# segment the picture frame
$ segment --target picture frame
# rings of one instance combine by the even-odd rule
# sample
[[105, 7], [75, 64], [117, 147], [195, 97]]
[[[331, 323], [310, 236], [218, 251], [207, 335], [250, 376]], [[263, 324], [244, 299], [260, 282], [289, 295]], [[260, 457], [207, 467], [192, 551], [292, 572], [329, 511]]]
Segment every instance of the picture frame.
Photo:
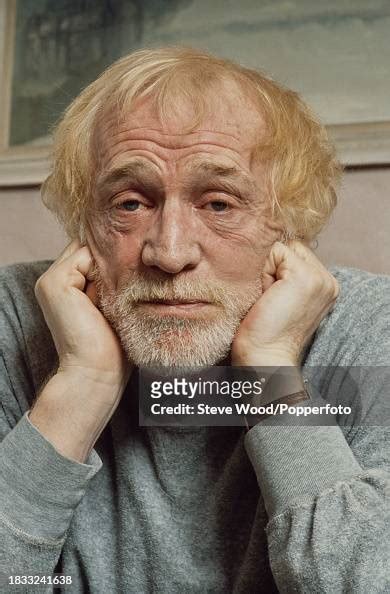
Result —
[[32, 147], [23, 146], [9, 147], [9, 136], [12, 93], [12, 81], [13, 49], [15, 30], [16, 0], [6, 0], [0, 3], [0, 130], [0, 185], [9, 186], [40, 185], [49, 172], [49, 160], [50, 146]]
[[[33, 142], [13, 146], [10, 142], [11, 116], [13, 103], [13, 75], [15, 63], [16, 21], [17, 0], [4, 0], [0, 5], [0, 169], [0, 185], [5, 187], [22, 186], [39, 186], [48, 174], [50, 169], [50, 141], [37, 144]], [[361, 166], [384, 165], [390, 164], [390, 120], [378, 121], [374, 117], [371, 121], [355, 121], [351, 123], [327, 123], [326, 126], [331, 137], [335, 144], [341, 162], [346, 166]], [[143, 40], [139, 38], [139, 45], [142, 46]]]

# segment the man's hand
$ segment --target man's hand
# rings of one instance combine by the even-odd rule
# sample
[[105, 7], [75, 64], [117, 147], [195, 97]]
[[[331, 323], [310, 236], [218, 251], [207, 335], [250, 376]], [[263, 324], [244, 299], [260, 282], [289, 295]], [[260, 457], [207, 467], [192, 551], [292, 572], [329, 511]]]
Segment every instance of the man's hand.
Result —
[[74, 240], [38, 280], [35, 286], [35, 294], [53, 338], [59, 358], [59, 367], [56, 374], [45, 387], [29, 414], [30, 420], [61, 454], [80, 461], [84, 460], [116, 408], [131, 373], [131, 367], [126, 359], [118, 338], [107, 321], [94, 304], [95, 291], [93, 282], [88, 284], [88, 278], [93, 262], [89, 248]]
[[246, 366], [298, 366], [303, 349], [314, 333], [322, 320], [333, 307], [339, 293], [339, 287], [336, 280], [315, 256], [311, 250], [298, 241], [293, 240], [287, 246], [277, 241], [273, 246], [263, 271], [263, 294], [250, 310], [241, 323], [232, 346], [232, 364]]
[[108, 322], [94, 304], [95, 296], [94, 283], [87, 280], [93, 263], [91, 252], [87, 246], [81, 247], [79, 240], [74, 240], [51, 266], [38, 280], [35, 286], [35, 294], [53, 338], [59, 358], [59, 371], [71, 371], [76, 368], [91, 377], [116, 384], [121, 383], [127, 371], [127, 365], [120, 342]]

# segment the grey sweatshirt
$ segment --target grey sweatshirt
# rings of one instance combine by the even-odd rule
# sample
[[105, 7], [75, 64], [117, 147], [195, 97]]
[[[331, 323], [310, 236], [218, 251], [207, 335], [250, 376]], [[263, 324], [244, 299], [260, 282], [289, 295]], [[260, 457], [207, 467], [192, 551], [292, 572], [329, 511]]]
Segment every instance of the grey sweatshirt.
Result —
[[[35, 280], [50, 266], [50, 261], [4, 267], [0, 272], [0, 567], [2, 583], [0, 592], [51, 592], [52, 586], [7, 587], [8, 576], [50, 575], [55, 572], [71, 576], [72, 582], [63, 591], [74, 593], [220, 593], [251, 594], [257, 592], [352, 593], [361, 594], [390, 592], [390, 429], [390, 371], [386, 368], [390, 360], [390, 277], [344, 268], [331, 268], [342, 288], [335, 308], [322, 322], [304, 354], [303, 373], [325, 397], [342, 402], [347, 390], [360, 408], [353, 420], [341, 416], [336, 426], [275, 427], [264, 421], [247, 432], [241, 427], [161, 428], [138, 427], [134, 377], [130, 381], [115, 413], [84, 465], [60, 455], [30, 422], [27, 411], [46, 378], [56, 369], [57, 357], [52, 340], [33, 293]], [[353, 391], [347, 380], [347, 366], [365, 366]], [[368, 366], [377, 366], [378, 373], [370, 374]]]

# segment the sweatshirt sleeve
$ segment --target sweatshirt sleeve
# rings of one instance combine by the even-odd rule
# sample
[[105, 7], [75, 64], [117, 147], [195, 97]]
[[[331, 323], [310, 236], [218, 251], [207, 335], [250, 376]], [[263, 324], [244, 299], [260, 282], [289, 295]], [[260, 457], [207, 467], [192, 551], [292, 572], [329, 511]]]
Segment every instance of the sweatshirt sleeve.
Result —
[[390, 591], [390, 574], [388, 563], [390, 556], [390, 477], [388, 471], [390, 432], [387, 427], [369, 427], [358, 432], [354, 441], [354, 448], [366, 453], [364, 466], [360, 465], [339, 427], [265, 427], [255, 426], [248, 434], [246, 440], [247, 451], [254, 466], [270, 520], [266, 528], [271, 569], [280, 592], [328, 593], [349, 592], [358, 593]]
[[[354, 376], [359, 377], [360, 411], [359, 423], [352, 427], [330, 426], [278, 426], [273, 419], [268, 419], [252, 428], [245, 437], [245, 446], [257, 476], [269, 518], [267, 532], [270, 565], [279, 591], [283, 593], [351, 593], [358, 594], [390, 592], [390, 367], [390, 312], [389, 297], [390, 279], [382, 280], [358, 289], [367, 301], [361, 311], [358, 304], [347, 301], [348, 310], [355, 320], [344, 320], [345, 344], [338, 335], [338, 352], [350, 350], [348, 363], [354, 366]], [[337, 331], [328, 327], [323, 329], [334, 341]], [[348, 323], [356, 334], [357, 340], [352, 341]], [[343, 324], [343, 314], [337, 321]], [[380, 292], [374, 289], [379, 284]]]
[[[47, 266], [46, 262], [35, 265], [17, 265], [0, 270], [0, 593], [19, 591], [16, 586], [7, 586], [7, 575], [51, 575], [54, 571], [60, 556], [75, 509], [83, 497], [93, 477], [103, 465], [96, 451], [92, 451], [84, 464], [67, 458], [60, 454], [29, 420], [28, 412], [41, 383], [53, 361], [53, 346], [41, 313], [34, 298], [33, 287], [37, 277]], [[34, 591], [47, 591], [42, 587], [34, 586]]]
[[[27, 411], [13, 429], [7, 433], [0, 445], [0, 566], [3, 577], [16, 574], [21, 575], [52, 574], [59, 558], [74, 511], [82, 498], [91, 479], [98, 471], [102, 465], [101, 459], [94, 449], [84, 464], [68, 459], [57, 452], [50, 442], [46, 440], [30, 421]], [[5, 583], [0, 590], [5, 593]]]

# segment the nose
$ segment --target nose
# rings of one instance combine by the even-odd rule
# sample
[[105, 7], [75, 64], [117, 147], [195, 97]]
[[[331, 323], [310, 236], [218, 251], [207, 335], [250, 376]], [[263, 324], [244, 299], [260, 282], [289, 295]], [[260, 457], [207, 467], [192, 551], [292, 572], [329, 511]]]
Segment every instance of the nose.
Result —
[[167, 198], [163, 206], [156, 215], [158, 219], [151, 225], [145, 237], [142, 250], [142, 263], [149, 267], [154, 267], [171, 274], [176, 274], [182, 271], [195, 268], [201, 259], [201, 250], [198, 239], [190, 205], [181, 203], [177, 200]]

